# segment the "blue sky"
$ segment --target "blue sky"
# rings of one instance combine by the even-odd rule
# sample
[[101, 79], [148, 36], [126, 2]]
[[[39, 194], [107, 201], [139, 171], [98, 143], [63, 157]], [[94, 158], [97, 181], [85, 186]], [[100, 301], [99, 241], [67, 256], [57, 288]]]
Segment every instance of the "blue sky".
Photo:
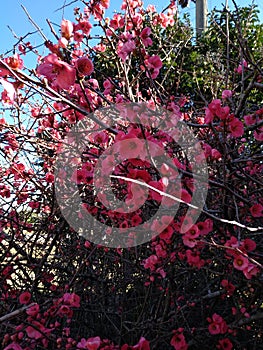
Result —
[[[21, 3], [25, 6], [32, 17], [43, 30], [47, 37], [53, 39], [49, 31], [49, 28], [46, 22], [46, 18], [59, 25], [63, 16], [62, 11], [55, 12], [57, 9], [63, 6], [64, 0], [15, 0], [4, 0], [1, 5], [0, 26], [0, 54], [5, 53], [7, 49], [11, 49], [14, 42], [16, 42], [7, 26], [8, 24], [19, 38], [29, 32], [35, 31], [27, 18], [21, 7]], [[145, 6], [152, 4], [156, 5], [157, 9], [160, 10], [165, 7], [169, 2], [169, 0], [145, 0], [144, 2]], [[72, 9], [79, 4], [77, 2], [65, 9], [64, 18], [74, 20]], [[208, 5], [209, 9], [219, 5], [225, 3], [225, 0], [208, 0]], [[120, 8], [121, 0], [111, 0], [110, 12]], [[184, 12], [189, 12], [192, 20], [194, 19], [195, 11], [195, 6], [192, 2], [189, 8], [185, 8]], [[263, 0], [255, 0], [254, 3], [258, 5], [261, 11], [260, 18], [263, 23]], [[236, 0], [236, 3], [241, 6], [245, 6], [252, 2], [248, 0]], [[41, 39], [35, 35], [33, 40], [31, 39], [32, 44], [40, 43]], [[70, 3], [73, 0], [66, 0], [66, 3]]]

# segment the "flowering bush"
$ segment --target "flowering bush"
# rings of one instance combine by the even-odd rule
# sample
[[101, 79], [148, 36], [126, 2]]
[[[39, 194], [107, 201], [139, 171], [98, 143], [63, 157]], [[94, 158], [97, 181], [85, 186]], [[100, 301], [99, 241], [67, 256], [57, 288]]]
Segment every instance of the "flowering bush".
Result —
[[[164, 12], [158, 13], [151, 4], [145, 10], [140, 0], [124, 0], [120, 11], [110, 18], [104, 17], [110, 1], [82, 1], [74, 10], [75, 20], [63, 19], [58, 34], [52, 26], [55, 42], [44, 41], [43, 56], [33, 44], [22, 39], [14, 46], [15, 54], [8, 53], [0, 59], [0, 82], [2, 86], [2, 116], [0, 120], [1, 165], [0, 165], [0, 233], [1, 254], [0, 332], [3, 350], [64, 349], [257, 349], [262, 344], [262, 62], [259, 49], [250, 36], [262, 38], [262, 25], [256, 24], [256, 12], [251, 8], [229, 12], [228, 20], [223, 11], [221, 18], [215, 17], [208, 31], [196, 46], [192, 40], [192, 31], [187, 21], [178, 20], [176, 3], [172, 0]], [[94, 228], [90, 228], [88, 241], [81, 230], [77, 233], [62, 214], [64, 206], [77, 222], [83, 222], [83, 212], [105, 226], [99, 234], [109, 239], [116, 228], [120, 233], [128, 232], [128, 245], [94, 244]], [[64, 181], [67, 188], [75, 188], [82, 203], [78, 211], [72, 210], [71, 197], [63, 197], [56, 191], [56, 182]], [[200, 203], [191, 204], [204, 179], [193, 171], [205, 162], [209, 176]], [[127, 114], [130, 122], [105, 124], [104, 107], [111, 106], [111, 111]], [[79, 154], [70, 151], [79, 147], [71, 133], [75, 126], [89, 126], [84, 134], [85, 146]], [[155, 234], [138, 246], [135, 228], [143, 227], [142, 234], [151, 229]], [[37, 65], [34, 69], [26, 68], [22, 57], [32, 53], [36, 55]], [[112, 200], [107, 200], [106, 187], [110, 187], [118, 205], [115, 210], [108, 210]], [[180, 123], [188, 127], [196, 142], [187, 144], [188, 136], [179, 128]], [[102, 29], [100, 39], [92, 36], [94, 23]], [[186, 158], [188, 146], [196, 150], [194, 159]], [[65, 164], [57, 163], [61, 154], [68, 155]], [[64, 148], [68, 135], [72, 136], [69, 148]], [[165, 213], [155, 217], [162, 203]], [[202, 214], [195, 221], [192, 218], [197, 210]], [[176, 212], [171, 207], [177, 199], [178, 209]], [[222, 24], [229, 20], [229, 32]], [[172, 131], [172, 136], [164, 131], [164, 126]], [[131, 210], [124, 213], [124, 202]], [[100, 181], [110, 179], [103, 188]], [[145, 228], [150, 218], [154, 217], [147, 230]], [[169, 161], [161, 162], [164, 153]], [[98, 180], [95, 180], [96, 171], [100, 170]], [[69, 174], [68, 165], [75, 169]]]

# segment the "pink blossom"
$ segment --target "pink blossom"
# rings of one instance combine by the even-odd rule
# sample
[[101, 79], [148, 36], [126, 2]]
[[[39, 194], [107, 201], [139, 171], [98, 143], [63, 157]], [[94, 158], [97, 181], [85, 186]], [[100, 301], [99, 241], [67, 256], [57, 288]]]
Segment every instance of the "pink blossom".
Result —
[[59, 47], [63, 48], [67, 48], [68, 44], [68, 40], [64, 37], [61, 37], [58, 42]]
[[193, 239], [199, 237], [200, 233], [199, 229], [197, 225], [193, 225], [185, 234], [187, 236]]
[[143, 265], [145, 269], [150, 268], [151, 271], [154, 271], [156, 269], [155, 264], [157, 263], [158, 259], [159, 258], [155, 255], [152, 255], [150, 256], [146, 259], [145, 260], [143, 264]]
[[222, 287], [225, 288], [226, 291], [228, 296], [231, 296], [234, 292], [236, 288], [232, 283], [225, 279], [224, 278], [221, 282]]
[[30, 316], [34, 317], [35, 316], [39, 313], [39, 306], [40, 305], [36, 304], [34, 305], [33, 305], [29, 308], [26, 310], [26, 313]]
[[51, 81], [55, 81], [55, 84], [59, 87], [63, 89], [68, 89], [74, 84], [76, 76], [76, 72], [75, 68], [71, 66], [67, 63], [63, 61], [58, 59], [57, 55], [53, 54], [50, 54], [44, 58], [43, 63], [40, 64], [37, 69], [37, 73], [44, 76]]
[[145, 64], [148, 69], [149, 69], [151, 77], [154, 79], [158, 76], [160, 68], [162, 67], [162, 62], [159, 56], [157, 55], [153, 56], [152, 56], [145, 60]]
[[184, 245], [190, 248], [192, 248], [196, 246], [197, 244], [197, 243], [196, 239], [189, 237], [191, 236], [184, 235], [183, 237], [183, 241]]
[[212, 321], [209, 317], [208, 320], [209, 324], [210, 323], [208, 327], [209, 333], [213, 335], [218, 334], [223, 334], [227, 332], [228, 327], [224, 319], [219, 315], [215, 313], [214, 313], [212, 317]]
[[34, 327], [30, 326], [29, 325], [26, 329], [26, 332], [28, 337], [34, 339], [39, 339], [43, 337], [43, 333], [47, 333], [49, 330], [44, 327], [44, 325], [37, 321], [34, 321], [33, 323]]
[[253, 134], [256, 140], [262, 142], [263, 140], [263, 127], [260, 127], [256, 130], [255, 130]]
[[61, 33], [62, 37], [66, 38], [68, 41], [72, 36], [74, 27], [73, 26], [72, 22], [68, 20], [63, 19], [61, 23]]
[[197, 267], [199, 269], [204, 265], [205, 261], [202, 259], [200, 259], [200, 253], [189, 250], [186, 250], [186, 253], [187, 263], [191, 266]]
[[59, 308], [58, 313], [58, 315], [62, 317], [65, 316], [69, 318], [71, 318], [73, 314], [73, 312], [68, 305], [63, 305]]
[[222, 98], [224, 99], [231, 98], [233, 94], [234, 93], [230, 90], [224, 90], [222, 93]]
[[119, 14], [114, 14], [112, 20], [111, 18], [109, 26], [115, 30], [119, 28], [121, 28], [121, 20], [122, 16]]
[[80, 58], [76, 61], [76, 67], [80, 75], [84, 76], [91, 75], [91, 74], [94, 70], [94, 67], [92, 62], [88, 57], [84, 57], [84, 56]]
[[173, 332], [173, 336], [170, 342], [170, 343], [173, 347], [176, 350], [186, 350], [188, 349], [188, 345], [187, 344], [184, 336], [182, 332], [183, 332], [183, 329], [181, 328], [177, 329], [179, 330], [174, 330]]
[[134, 41], [132, 40], [128, 40], [128, 41], [123, 44], [124, 43], [119, 44], [117, 52], [118, 56], [124, 61], [126, 60], [129, 54], [135, 50], [136, 46]]
[[78, 23], [78, 24], [75, 25], [74, 30], [74, 37], [77, 30], [81, 30], [85, 35], [89, 35], [92, 27], [92, 25], [89, 21], [85, 19], [81, 19]]
[[25, 292], [24, 292], [19, 296], [19, 300], [20, 304], [28, 304], [30, 301], [31, 297], [31, 293], [27, 291]]
[[134, 350], [150, 350], [150, 346], [149, 341], [148, 341], [143, 337], [141, 337], [138, 343], [139, 344], [137, 344], [134, 346], [133, 347]]
[[5, 63], [11, 68], [14, 70], [20, 69], [24, 68], [22, 67], [24, 66], [23, 61], [20, 56], [16, 53], [11, 57], [8, 57], [4, 59]]
[[242, 71], [246, 69], [245, 68], [249, 67], [248, 66], [248, 64], [246, 60], [242, 60], [244, 61], [237, 67], [239, 68], [236, 68], [236, 72], [239, 74], [242, 74]]
[[216, 345], [217, 349], [222, 350], [231, 350], [233, 349], [233, 345], [231, 341], [227, 338], [222, 338], [224, 339], [219, 340], [217, 347]]
[[141, 38], [143, 43], [145, 47], [147, 47], [151, 45], [152, 45], [152, 39], [150, 38], [149, 37], [151, 33], [151, 29], [148, 27], [147, 27], [143, 29], [140, 35], [140, 39]]
[[82, 341], [77, 344], [77, 348], [80, 349], [96, 350], [100, 347], [101, 341], [100, 337], [97, 336], [97, 337], [90, 338], [86, 340], [87, 339], [82, 338], [81, 340]]
[[255, 250], [257, 246], [255, 242], [251, 239], [250, 238], [246, 238], [242, 243], [242, 247], [241, 245], [242, 250], [244, 249], [246, 251], [251, 252]]
[[232, 136], [235, 137], [239, 137], [243, 135], [244, 131], [244, 127], [242, 122], [236, 118], [234, 118], [229, 124], [229, 128]]
[[263, 216], [263, 206], [261, 204], [257, 203], [258, 204], [254, 204], [250, 209], [250, 212], [253, 217], [257, 217], [258, 218]]
[[240, 254], [238, 255], [234, 258], [233, 265], [236, 269], [241, 271], [245, 269], [247, 266], [248, 268], [248, 259], [242, 255]]
[[105, 95], [109, 94], [114, 87], [114, 86], [109, 79], [107, 79], [103, 82], [103, 86], [105, 90], [104, 89], [104, 94], [107, 94]]
[[71, 306], [72, 307], [78, 307], [76, 308], [80, 307], [80, 298], [77, 294], [73, 293], [65, 293], [63, 297], [63, 302], [66, 304]]
[[132, 158], [136, 158], [143, 153], [144, 153], [144, 144], [140, 139], [136, 138], [129, 138], [131, 137], [127, 135], [118, 143], [116, 144], [118, 148], [119, 153], [121, 158], [126, 159]]
[[255, 265], [249, 262], [247, 267], [244, 268], [243, 273], [247, 279], [251, 279], [254, 276], [258, 274], [259, 270], [259, 268]]
[[1, 78], [0, 77], [0, 82], [4, 88], [4, 90], [2, 93], [2, 102], [9, 104], [13, 104], [16, 96], [16, 91], [13, 84]]
[[251, 114], [253, 115], [248, 115], [244, 116], [244, 120], [246, 124], [246, 125], [251, 126], [249, 125], [254, 125], [256, 121], [256, 119], [255, 115]]
[[48, 172], [45, 176], [45, 180], [46, 178], [47, 183], [53, 183], [54, 181], [54, 174], [53, 174], [49, 172], [49, 174]]
[[199, 227], [200, 235], [205, 235], [209, 233], [213, 230], [213, 221], [211, 219], [207, 219], [203, 222], [201, 222], [197, 223], [198, 229]]

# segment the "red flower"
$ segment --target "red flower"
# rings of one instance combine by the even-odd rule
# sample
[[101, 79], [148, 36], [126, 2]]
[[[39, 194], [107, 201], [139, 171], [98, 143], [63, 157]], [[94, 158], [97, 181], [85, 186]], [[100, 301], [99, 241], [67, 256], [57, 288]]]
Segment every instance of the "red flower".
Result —
[[31, 297], [31, 293], [26, 291], [27, 292], [23, 292], [19, 297], [19, 300], [20, 304], [28, 304], [30, 301]]
[[217, 349], [224, 350], [231, 350], [233, 348], [233, 344], [232, 343], [228, 338], [224, 338], [224, 339], [219, 340], [217, 347]]
[[229, 127], [230, 131], [232, 136], [237, 137], [239, 137], [243, 135], [244, 131], [244, 127], [242, 122], [236, 118], [235, 118], [230, 122]]
[[263, 215], [263, 206], [260, 204], [256, 204], [254, 205], [250, 208], [250, 212], [253, 217], [262, 217]]
[[152, 56], [145, 60], [145, 64], [148, 69], [149, 69], [151, 78], [154, 79], [158, 76], [160, 68], [162, 67], [162, 62], [159, 56], [157, 55], [153, 56]]
[[219, 315], [215, 313], [214, 313], [212, 317], [212, 321], [209, 317], [208, 320], [209, 324], [210, 323], [208, 327], [209, 332], [214, 335], [215, 334], [222, 334], [226, 333], [228, 328], [226, 323], [223, 318]]
[[170, 343], [173, 347], [176, 350], [186, 350], [188, 349], [188, 345], [187, 344], [184, 336], [182, 332], [183, 332], [183, 329], [181, 328], [177, 329], [179, 330], [174, 330], [173, 333], [174, 334], [172, 338]]
[[30, 316], [34, 317], [35, 316], [39, 313], [39, 306], [40, 305], [36, 304], [34, 305], [33, 305], [29, 308], [26, 310], [26, 313]]
[[77, 344], [77, 348], [80, 349], [96, 350], [100, 347], [101, 341], [100, 337], [94, 337], [86, 340], [87, 339], [82, 338], [81, 340], [82, 341]]
[[91, 75], [91, 74], [94, 70], [94, 67], [92, 62], [88, 57], [84, 57], [84, 56], [80, 58], [76, 61], [76, 67], [80, 75], [84, 76]]
[[80, 297], [74, 293], [65, 293], [63, 297], [63, 301], [66, 305], [70, 305], [72, 307], [80, 307]]

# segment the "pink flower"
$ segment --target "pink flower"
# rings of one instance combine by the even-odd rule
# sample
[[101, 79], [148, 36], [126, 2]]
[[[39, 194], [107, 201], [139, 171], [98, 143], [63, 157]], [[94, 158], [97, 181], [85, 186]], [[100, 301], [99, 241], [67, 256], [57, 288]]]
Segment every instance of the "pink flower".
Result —
[[17, 53], [15, 54], [11, 57], [6, 58], [4, 59], [5, 63], [7, 63], [9, 67], [13, 69], [13, 70], [22, 69], [23, 67], [23, 61], [20, 56]]
[[247, 258], [240, 254], [236, 256], [233, 262], [233, 266], [238, 270], [242, 271], [243, 270], [247, 267], [248, 267], [248, 263], [249, 263]]
[[263, 127], [260, 127], [256, 130], [255, 130], [253, 134], [256, 140], [262, 142], [263, 140]]
[[150, 350], [150, 348], [149, 341], [148, 341], [143, 337], [141, 337], [138, 343], [137, 345], [136, 343], [136, 345], [132, 347], [132, 349], [137, 350]]
[[66, 304], [71, 306], [72, 307], [80, 307], [80, 298], [77, 294], [73, 293], [65, 293], [63, 297], [63, 302]]
[[154, 271], [156, 269], [155, 264], [157, 263], [158, 259], [158, 257], [156, 255], [152, 255], [150, 256], [146, 259], [145, 260], [143, 264], [145, 269], [150, 268], [151, 271]]
[[188, 349], [188, 345], [187, 344], [184, 336], [182, 332], [183, 332], [183, 329], [181, 328], [177, 329], [179, 330], [174, 330], [173, 333], [174, 334], [170, 342], [170, 343], [173, 347], [176, 350], [186, 350]]
[[75, 25], [75, 31], [74, 35], [75, 34], [77, 30], [81, 30], [83, 33], [84, 34], [89, 35], [92, 27], [92, 25], [89, 21], [85, 19], [81, 19], [78, 23], [79, 24]]
[[224, 99], [231, 98], [233, 94], [234, 93], [230, 90], [224, 90], [222, 93], [222, 98]]
[[229, 350], [233, 349], [233, 345], [231, 341], [227, 338], [226, 338], [219, 340], [217, 347], [216, 345], [217, 349], [224, 350]]
[[199, 237], [200, 233], [199, 229], [197, 225], [193, 225], [185, 234], [187, 236], [193, 239]]
[[157, 55], [153, 56], [152, 56], [145, 60], [145, 64], [146, 66], [149, 70], [150, 75], [152, 79], [155, 79], [157, 77], [162, 66], [162, 62], [159, 56]]
[[133, 40], [129, 40], [123, 44], [119, 45], [117, 52], [119, 57], [124, 61], [127, 59], [128, 55], [136, 49], [136, 46], [134, 41]]
[[251, 279], [253, 276], [257, 275], [258, 271], [259, 273], [259, 268], [255, 265], [249, 262], [247, 267], [245, 269], [244, 267], [243, 273], [247, 279]]
[[39, 313], [39, 306], [40, 305], [36, 304], [34, 305], [33, 305], [29, 308], [26, 310], [26, 313], [30, 316], [34, 317], [35, 316]]
[[242, 60], [244, 61], [238, 66], [239, 67], [235, 69], [238, 74], [242, 74], [242, 71], [246, 69], [245, 68], [249, 67], [248, 66], [248, 64], [246, 60]]
[[263, 216], [263, 206], [261, 204], [257, 203], [258, 204], [254, 204], [250, 209], [250, 212], [253, 217], [257, 217], [258, 218]]
[[103, 86], [105, 90], [104, 89], [104, 94], [107, 94], [105, 95], [109, 94], [114, 87], [114, 86], [109, 79], [107, 79], [103, 82]]
[[45, 176], [45, 178], [48, 184], [49, 183], [53, 183], [54, 181], [54, 174], [50, 173], [47, 173]]
[[74, 84], [76, 76], [76, 72], [75, 68], [71, 66], [67, 63], [58, 59], [57, 55], [53, 54], [50, 54], [44, 58], [43, 63], [40, 64], [37, 69], [37, 73], [44, 76], [49, 80], [54, 83], [59, 87], [63, 89], [68, 89]]
[[236, 118], [235, 118], [230, 122], [229, 127], [230, 131], [232, 136], [237, 137], [239, 137], [243, 135], [244, 131], [244, 127], [242, 122]]
[[82, 338], [81, 340], [82, 341], [77, 344], [77, 348], [80, 349], [96, 350], [100, 347], [101, 341], [100, 337], [94, 337], [86, 340], [87, 339]]
[[251, 126], [249, 125], [254, 125], [256, 121], [256, 116], [254, 115], [246, 115], [245, 117], [244, 115], [244, 120], [246, 124], [246, 125]]
[[140, 139], [136, 138], [131, 138], [128, 136], [126, 137], [124, 137], [120, 142], [116, 144], [118, 147], [119, 152], [122, 159], [136, 158], [143, 153], [144, 153], [144, 144]]
[[226, 291], [228, 296], [231, 296], [234, 292], [236, 288], [232, 283], [225, 279], [224, 278], [221, 282], [222, 287], [225, 288]]
[[197, 244], [197, 243], [196, 239], [189, 237], [191, 236], [184, 235], [183, 238], [183, 242], [185, 246], [192, 248], [196, 246]]
[[44, 335], [42, 333], [46, 334], [48, 330], [44, 327], [44, 325], [37, 321], [34, 321], [33, 323], [34, 327], [30, 326], [29, 325], [26, 329], [26, 332], [28, 337], [34, 339], [39, 339], [43, 337]]
[[149, 37], [151, 33], [151, 29], [148, 27], [147, 27], [143, 29], [140, 35], [140, 39], [141, 38], [143, 43], [145, 47], [147, 47], [151, 45], [152, 45], [152, 39], [150, 38]]
[[250, 238], [246, 238], [242, 243], [242, 249], [244, 249], [246, 251], [251, 252], [255, 250], [257, 246], [255, 242], [251, 239]]
[[224, 319], [219, 315], [215, 313], [214, 313], [212, 317], [212, 321], [210, 318], [207, 319], [209, 323], [210, 323], [208, 327], [209, 333], [213, 335], [216, 334], [223, 334], [227, 332], [228, 327]]
[[94, 67], [92, 62], [89, 58], [82, 56], [84, 57], [79, 58], [76, 62], [76, 67], [80, 75], [84, 76], [91, 75], [91, 74], [94, 70]]
[[19, 300], [20, 304], [28, 304], [30, 302], [31, 298], [31, 293], [26, 291], [27, 292], [23, 292], [19, 297]]
[[13, 104], [16, 96], [16, 91], [13, 84], [1, 78], [0, 77], [0, 82], [2, 85], [4, 89], [4, 90], [1, 97], [2, 98], [2, 102], [9, 104]]
[[62, 317], [65, 316], [69, 318], [71, 318], [73, 314], [73, 312], [68, 305], [63, 305], [59, 308], [58, 313], [58, 315]]
[[61, 23], [61, 33], [62, 37], [66, 38], [68, 41], [72, 36], [74, 27], [73, 26], [72, 22], [68, 20], [63, 19]]
[[200, 253], [191, 251], [192, 250], [186, 250], [186, 253], [187, 263], [191, 266], [197, 267], [199, 269], [204, 265], [205, 261], [202, 259], [200, 259]]

